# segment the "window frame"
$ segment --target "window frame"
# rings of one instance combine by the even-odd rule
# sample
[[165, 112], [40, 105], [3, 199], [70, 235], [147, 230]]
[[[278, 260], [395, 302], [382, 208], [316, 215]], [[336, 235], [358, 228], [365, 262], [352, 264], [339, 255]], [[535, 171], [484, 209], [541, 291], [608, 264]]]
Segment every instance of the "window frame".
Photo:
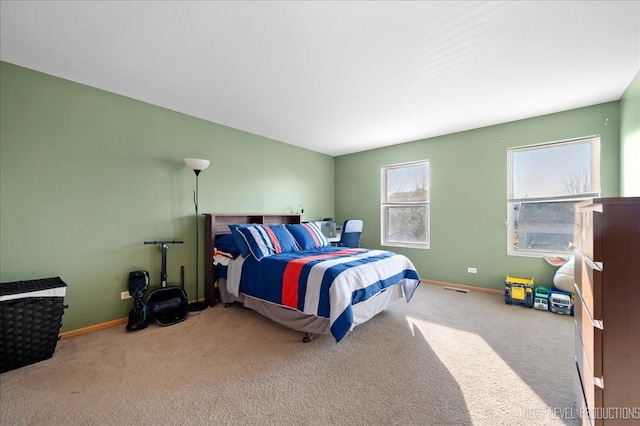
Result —
[[[430, 185], [430, 163], [428, 159], [399, 163], [381, 166], [381, 245], [392, 247], [403, 247], [423, 249], [430, 249]], [[407, 201], [399, 202], [389, 201], [387, 195], [387, 171], [394, 169], [400, 169], [410, 167], [420, 166], [422, 165], [426, 166], [426, 201]], [[400, 242], [387, 239], [388, 229], [388, 209], [401, 207], [412, 208], [417, 207], [421, 207], [425, 208], [426, 241], [422, 242]]]
[[[578, 202], [600, 197], [601, 193], [601, 178], [600, 174], [601, 164], [601, 135], [592, 135], [577, 138], [524, 146], [507, 148], [507, 217], [505, 223], [507, 230], [507, 254], [511, 256], [537, 257], [558, 256], [570, 256], [574, 252], [571, 243], [567, 251], [561, 250], [553, 250], [517, 248], [515, 242], [516, 231], [514, 221], [516, 204], [519, 208], [524, 204]], [[552, 148], [564, 145], [577, 144], [589, 141], [591, 148], [590, 192], [584, 192], [575, 194], [552, 196], [540, 196], [529, 198], [515, 198], [513, 160], [513, 153], [519, 151]]]

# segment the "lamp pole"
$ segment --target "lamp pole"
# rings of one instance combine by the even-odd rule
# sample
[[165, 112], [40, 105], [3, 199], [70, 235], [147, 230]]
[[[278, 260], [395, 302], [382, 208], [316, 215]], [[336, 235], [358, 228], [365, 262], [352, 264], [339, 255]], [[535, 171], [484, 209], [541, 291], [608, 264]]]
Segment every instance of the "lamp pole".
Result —
[[188, 305], [188, 310], [192, 312], [200, 311], [207, 308], [207, 302], [199, 302], [199, 223], [198, 210], [199, 192], [199, 176], [200, 172], [208, 167], [210, 163], [208, 160], [195, 159], [191, 158], [185, 158], [185, 163], [194, 171], [196, 180], [196, 187], [194, 193], [195, 219], [195, 230], [196, 236], [195, 240], [196, 250], [195, 249], [196, 257], [195, 283], [196, 291], [196, 300]]

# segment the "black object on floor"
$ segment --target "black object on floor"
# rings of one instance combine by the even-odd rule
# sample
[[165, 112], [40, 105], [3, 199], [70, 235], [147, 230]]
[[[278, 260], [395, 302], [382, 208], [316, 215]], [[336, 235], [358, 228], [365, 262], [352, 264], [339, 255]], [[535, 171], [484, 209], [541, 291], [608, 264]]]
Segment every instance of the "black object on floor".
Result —
[[144, 244], [159, 244], [162, 252], [161, 281], [161, 287], [152, 291], [147, 298], [146, 304], [149, 314], [159, 325], [166, 326], [175, 324], [185, 320], [188, 314], [188, 300], [187, 295], [184, 289], [184, 266], [181, 271], [182, 279], [181, 286], [167, 286], [167, 280], [166, 261], [168, 244], [182, 244], [184, 241], [174, 240], [169, 241], [145, 241]]
[[127, 331], [134, 331], [146, 328], [148, 323], [147, 308], [143, 300], [144, 294], [148, 288], [149, 282], [149, 273], [146, 271], [133, 271], [129, 273], [129, 280], [128, 285], [129, 293], [134, 299], [134, 307], [129, 311], [128, 322], [126, 328]]

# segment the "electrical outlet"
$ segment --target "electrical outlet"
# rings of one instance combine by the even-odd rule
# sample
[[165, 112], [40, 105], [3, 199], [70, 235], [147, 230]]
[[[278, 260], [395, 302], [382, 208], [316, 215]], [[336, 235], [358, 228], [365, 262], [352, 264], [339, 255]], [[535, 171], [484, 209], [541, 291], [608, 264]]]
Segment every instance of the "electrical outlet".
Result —
[[471, 273], [476, 274], [477, 272], [477, 268], [472, 267], [468, 267], [467, 270], [468, 273]]
[[125, 292], [121, 292], [121, 300], [123, 300], [131, 298], [131, 296], [128, 291], [123, 291]]

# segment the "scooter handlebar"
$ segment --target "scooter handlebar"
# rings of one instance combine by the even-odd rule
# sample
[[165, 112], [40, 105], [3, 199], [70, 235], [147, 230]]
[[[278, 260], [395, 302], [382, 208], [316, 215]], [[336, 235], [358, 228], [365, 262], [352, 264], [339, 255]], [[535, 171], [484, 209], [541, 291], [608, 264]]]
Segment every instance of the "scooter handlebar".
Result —
[[151, 241], [144, 241], [144, 244], [183, 244], [183, 241], [181, 240], [155, 240]]

